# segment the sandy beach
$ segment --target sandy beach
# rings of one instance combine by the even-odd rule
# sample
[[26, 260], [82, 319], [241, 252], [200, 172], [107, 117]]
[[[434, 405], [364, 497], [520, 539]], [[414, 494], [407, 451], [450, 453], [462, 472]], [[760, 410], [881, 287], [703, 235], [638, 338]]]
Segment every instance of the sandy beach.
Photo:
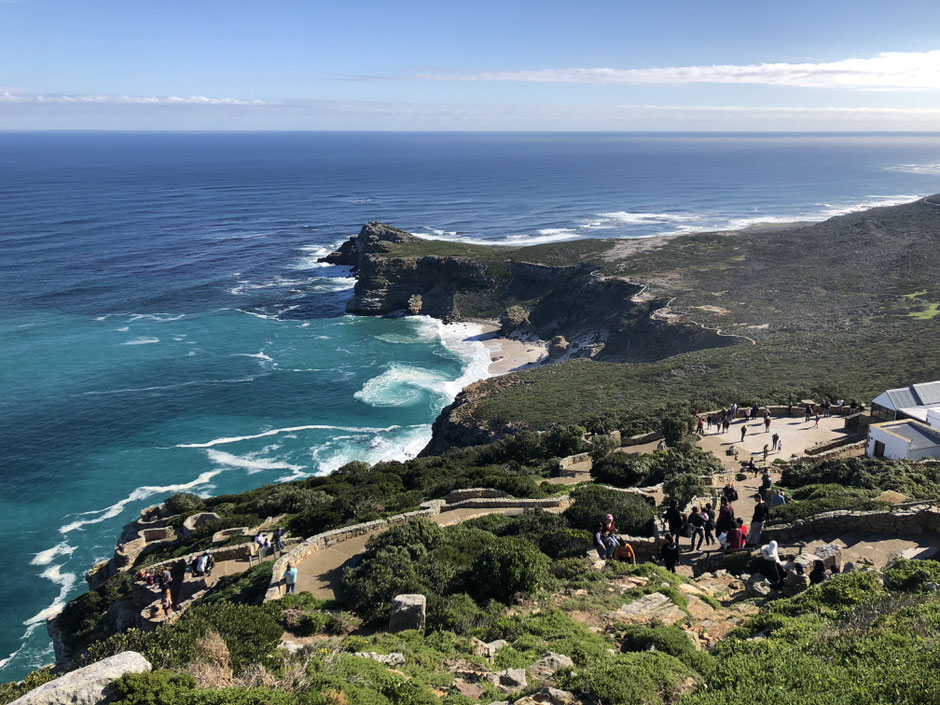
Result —
[[514, 371], [534, 366], [547, 357], [547, 344], [540, 341], [523, 341], [512, 338], [500, 337], [498, 333], [499, 327], [491, 323], [483, 323], [483, 332], [477, 339], [483, 343], [489, 352], [491, 361], [488, 372], [492, 376], [498, 376]]

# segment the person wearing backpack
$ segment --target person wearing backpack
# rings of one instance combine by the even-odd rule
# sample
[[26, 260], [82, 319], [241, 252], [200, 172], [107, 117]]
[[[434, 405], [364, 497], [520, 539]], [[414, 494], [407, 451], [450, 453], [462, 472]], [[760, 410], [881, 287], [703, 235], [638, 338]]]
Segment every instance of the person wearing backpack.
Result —
[[705, 520], [704, 531], [704, 542], [706, 546], [712, 545], [715, 541], [714, 533], [715, 527], [715, 520], [714, 511], [711, 503], [707, 503], [702, 513]]

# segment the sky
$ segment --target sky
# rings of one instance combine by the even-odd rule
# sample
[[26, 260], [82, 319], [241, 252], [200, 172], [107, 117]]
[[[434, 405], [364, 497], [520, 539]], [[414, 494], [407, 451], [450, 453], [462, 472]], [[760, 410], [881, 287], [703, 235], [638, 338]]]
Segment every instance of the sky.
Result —
[[449, 2], [325, 0], [0, 0], [0, 130], [262, 130], [933, 131], [940, 130], [940, 1], [770, 0], [620, 0], [616, 2], [499, 1]]

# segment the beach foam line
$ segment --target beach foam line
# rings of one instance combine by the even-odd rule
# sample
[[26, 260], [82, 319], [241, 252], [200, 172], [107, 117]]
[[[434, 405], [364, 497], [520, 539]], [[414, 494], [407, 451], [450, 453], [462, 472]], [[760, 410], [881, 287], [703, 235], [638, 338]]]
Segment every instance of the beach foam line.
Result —
[[202, 473], [191, 482], [164, 486], [144, 486], [136, 488], [125, 498], [103, 509], [79, 513], [77, 516], [87, 516], [92, 518], [84, 519], [78, 519], [59, 527], [59, 533], [66, 534], [87, 525], [99, 523], [120, 515], [128, 504], [145, 499], [156, 494], [181, 492], [206, 484], [214, 477], [224, 471], [221, 469], [215, 469]]
[[336, 430], [354, 433], [381, 433], [388, 432], [402, 428], [412, 428], [416, 426], [405, 426], [393, 425], [385, 428], [353, 427], [318, 424], [309, 424], [298, 426], [272, 429], [255, 434], [230, 437], [222, 437], [199, 443], [176, 444], [175, 448], [210, 448], [218, 445], [222, 445], [272, 436], [285, 433], [293, 433], [310, 430]]
[[536, 235], [522, 233], [509, 235], [496, 239], [486, 239], [463, 236], [454, 231], [444, 231], [426, 227], [423, 232], [412, 232], [414, 236], [420, 239], [446, 241], [478, 245], [497, 246], [522, 246], [540, 244], [578, 239], [579, 235], [575, 230], [568, 228], [549, 228], [538, 230]]
[[301, 471], [304, 467], [268, 458], [258, 458], [251, 454], [244, 456], [240, 456], [218, 450], [210, 449], [206, 451], [210, 461], [214, 463], [247, 470], [250, 474], [270, 470], [282, 470]]

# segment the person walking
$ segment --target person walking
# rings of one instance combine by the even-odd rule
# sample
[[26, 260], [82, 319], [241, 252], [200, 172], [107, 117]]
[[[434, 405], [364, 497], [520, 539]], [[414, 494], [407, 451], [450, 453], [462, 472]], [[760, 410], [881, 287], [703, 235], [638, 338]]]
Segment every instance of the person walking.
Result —
[[675, 567], [679, 557], [679, 547], [671, 532], [665, 535], [665, 542], [661, 549], [660, 558], [669, 571], [675, 573]]
[[286, 588], [286, 594], [296, 594], [296, 585], [298, 577], [298, 571], [296, 567], [294, 567], [292, 563], [288, 563], [287, 568], [284, 574], [284, 581]]
[[746, 424], [750, 421], [751, 412], [750, 408], [745, 408], [744, 413], [744, 423]]
[[690, 550], [700, 551], [705, 538], [705, 534], [704, 530], [706, 521], [698, 507], [693, 507], [690, 515], [688, 519], [688, 523], [691, 528], [690, 535]]
[[741, 442], [743, 443], [747, 432], [747, 428], [746, 425], [742, 425], [741, 430]]
[[753, 514], [751, 527], [747, 535], [746, 544], [755, 545], [759, 545], [761, 539], [762, 527], [769, 514], [768, 508], [764, 500], [762, 495], [758, 495]]
[[820, 415], [819, 415], [818, 411], [815, 416], [815, 421], [814, 428], [819, 428]]
[[714, 531], [715, 529], [715, 516], [712, 504], [710, 503], [706, 503], [703, 513], [705, 520], [704, 533], [705, 545], [709, 546], [715, 543]]
[[769, 414], [767, 414], [764, 418], [765, 433], [768, 433], [771, 423], [771, 418]]
[[671, 504], [665, 513], [664, 518], [670, 532], [676, 539], [678, 547], [678, 537], [681, 533], [683, 522], [682, 516], [679, 507], [678, 500], [672, 500]]
[[777, 450], [779, 441], [780, 438], [778, 433], [775, 432], [772, 436], [771, 441], [772, 439], [772, 450], [775, 451]]
[[718, 535], [725, 534], [731, 531], [735, 525], [734, 509], [726, 497], [722, 497], [718, 514], [715, 524], [715, 529]]
[[274, 545], [277, 551], [284, 552], [283, 535], [283, 529], [279, 527], [276, 531], [274, 539]]
[[769, 445], [765, 443], [763, 447], [763, 462], [766, 464], [768, 457], [769, 449]]

